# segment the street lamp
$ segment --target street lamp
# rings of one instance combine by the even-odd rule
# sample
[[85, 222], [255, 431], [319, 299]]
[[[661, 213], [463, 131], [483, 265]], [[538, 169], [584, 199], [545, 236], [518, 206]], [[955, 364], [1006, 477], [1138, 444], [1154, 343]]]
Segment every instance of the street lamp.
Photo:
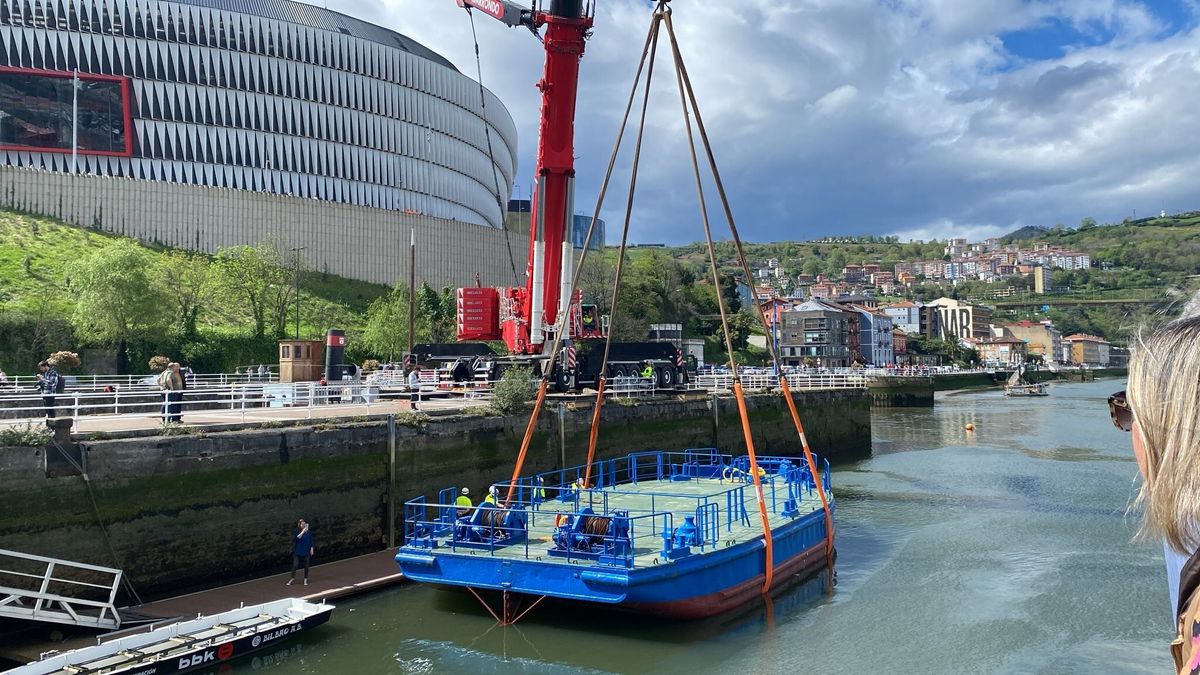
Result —
[[294, 254], [295, 275], [294, 288], [296, 305], [296, 320], [295, 339], [300, 339], [300, 252], [306, 250], [306, 247], [294, 247], [289, 250]]

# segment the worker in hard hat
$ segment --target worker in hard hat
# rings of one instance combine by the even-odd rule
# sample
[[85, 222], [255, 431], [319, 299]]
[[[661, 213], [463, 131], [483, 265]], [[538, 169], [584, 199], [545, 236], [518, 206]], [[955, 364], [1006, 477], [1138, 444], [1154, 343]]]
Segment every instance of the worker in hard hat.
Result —
[[544, 483], [544, 479], [542, 476], [538, 476], [536, 485], [533, 492], [533, 499], [534, 503], [540, 503], [545, 501], [546, 497], [546, 491]]
[[469, 488], [463, 487], [455, 502], [457, 517], [462, 518], [470, 516], [473, 508], [473, 504], [470, 495]]
[[489, 493], [482, 503], [490, 503], [494, 507], [497, 505], [499, 490], [498, 486], [494, 485], [489, 488]]

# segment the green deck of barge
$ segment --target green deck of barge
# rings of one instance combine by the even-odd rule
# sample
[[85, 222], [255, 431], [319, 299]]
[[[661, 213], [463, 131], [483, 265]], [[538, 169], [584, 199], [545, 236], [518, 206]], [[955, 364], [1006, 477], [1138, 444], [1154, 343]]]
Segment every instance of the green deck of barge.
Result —
[[[655, 564], [662, 554], [662, 513], [670, 511], [674, 528], [682, 525], [686, 515], [695, 515], [697, 505], [706, 500], [717, 505], [720, 523], [716, 546], [723, 547], [761, 536], [762, 530], [753, 484], [704, 478], [694, 478], [686, 481], [650, 480], [609, 488], [586, 490], [579, 503], [581, 509], [589, 504], [590, 497], [593, 511], [602, 512], [607, 494], [609, 511], [628, 511], [631, 518], [657, 513], [658, 517], [637, 519], [632, 522], [634, 542], [633, 567], [646, 567]], [[554, 548], [552, 537], [556, 515], [574, 513], [574, 502], [553, 498], [534, 506], [528, 517], [528, 545], [519, 543], [498, 547], [491, 551], [460, 546], [452, 551], [450, 537], [439, 537], [438, 554], [491, 555], [502, 558], [522, 559], [539, 556], [542, 561], [568, 564], [568, 558], [547, 555], [548, 550]], [[782, 477], [770, 476], [763, 479], [764, 499], [772, 529], [821, 509], [819, 495], [804, 490], [797, 504], [797, 515], [788, 517], [781, 514], [787, 494], [787, 487]], [[745, 517], [728, 520], [727, 491], [741, 487], [734, 497], [735, 512], [739, 499], [744, 503]], [[707, 542], [704, 550], [712, 550]]]

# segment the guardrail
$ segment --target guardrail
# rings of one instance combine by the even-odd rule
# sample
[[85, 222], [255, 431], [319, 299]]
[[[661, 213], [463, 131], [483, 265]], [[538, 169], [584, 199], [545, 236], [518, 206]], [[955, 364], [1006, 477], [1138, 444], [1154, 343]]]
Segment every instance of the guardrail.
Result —
[[[157, 389], [157, 374], [111, 375], [76, 375], [66, 374], [62, 376], [67, 389], [92, 390], [103, 390], [107, 387], [117, 389]], [[187, 374], [185, 378], [189, 388], [210, 387], [225, 387], [237, 384], [257, 384], [278, 382], [278, 373], [268, 372], [260, 375], [255, 372], [242, 374], [224, 373]], [[27, 375], [13, 376], [9, 375], [6, 382], [0, 382], [0, 393], [36, 389], [38, 382], [37, 375]]]
[[[245, 423], [249, 414], [266, 409], [292, 409], [294, 413], [283, 417], [290, 419], [310, 419], [323, 416], [321, 410], [338, 405], [365, 405], [369, 415], [372, 406], [380, 404], [385, 393], [410, 394], [409, 386], [395, 378], [380, 378], [371, 376], [364, 381], [346, 381], [324, 385], [314, 382], [286, 383], [254, 382], [191, 388], [169, 394], [153, 386], [113, 387], [111, 391], [90, 390], [70, 390], [54, 397], [54, 416], [76, 419], [136, 419], [170, 421], [200, 413], [235, 413], [220, 421], [208, 420], [207, 425]], [[27, 391], [0, 392], [0, 426], [27, 424], [46, 415], [45, 401], [39, 393]], [[794, 390], [845, 389], [865, 389], [868, 376], [862, 372], [844, 373], [805, 372], [788, 374], [788, 384]], [[422, 379], [421, 398], [454, 396], [476, 404], [491, 399], [493, 382], [472, 382], [458, 388], [440, 379], [430, 370]], [[642, 398], [664, 393], [679, 393], [679, 388], [661, 389], [656, 387], [654, 379], [637, 376], [621, 376], [608, 382], [605, 391], [609, 398]], [[732, 375], [708, 374], [693, 377], [683, 390], [695, 392], [722, 393], [732, 390]], [[779, 388], [779, 378], [772, 374], [739, 374], [743, 387], [750, 391], [768, 391]], [[537, 381], [531, 380], [532, 391]]]
[[[379, 388], [354, 382], [326, 385], [310, 382], [282, 384], [252, 384], [178, 391], [178, 399], [168, 399], [168, 392], [156, 390], [118, 390], [111, 392], [68, 392], [54, 396], [54, 412], [56, 417], [111, 419], [118, 418], [160, 419], [171, 422], [173, 417], [202, 412], [233, 412], [235, 416], [230, 423], [245, 422], [247, 414], [258, 410], [287, 408], [304, 409], [306, 418], [312, 418], [317, 408], [340, 405], [365, 405], [369, 408], [381, 401]], [[0, 419], [0, 425], [21, 425], [47, 414], [43, 396], [36, 394], [0, 395], [0, 413], [7, 419]]]
[[[122, 576], [121, 570], [0, 549], [0, 617], [57, 623], [113, 630], [120, 628], [121, 618], [114, 604]], [[100, 599], [78, 597], [74, 594], [93, 595]]]

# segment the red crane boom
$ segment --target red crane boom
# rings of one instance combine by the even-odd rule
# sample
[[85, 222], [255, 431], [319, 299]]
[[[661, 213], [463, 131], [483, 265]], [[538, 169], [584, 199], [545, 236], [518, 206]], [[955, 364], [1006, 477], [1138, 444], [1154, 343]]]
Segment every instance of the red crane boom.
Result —
[[[550, 0], [548, 9], [538, 5], [528, 10], [506, 0], [457, 0], [460, 6], [475, 8], [511, 26], [525, 26], [535, 33], [545, 27], [544, 43], [546, 58], [543, 76], [537, 85], [541, 93], [539, 135], [525, 283], [523, 287], [500, 289], [459, 289], [459, 340], [504, 340], [512, 354], [537, 355], [551, 338], [561, 312], [569, 312], [568, 337], [598, 337], [602, 334], [595, 308], [590, 308], [586, 322], [581, 314], [580, 299], [571, 289], [573, 247], [571, 237], [574, 207], [574, 125], [580, 62], [595, 18], [581, 0]], [[472, 312], [483, 321], [471, 321]]]

